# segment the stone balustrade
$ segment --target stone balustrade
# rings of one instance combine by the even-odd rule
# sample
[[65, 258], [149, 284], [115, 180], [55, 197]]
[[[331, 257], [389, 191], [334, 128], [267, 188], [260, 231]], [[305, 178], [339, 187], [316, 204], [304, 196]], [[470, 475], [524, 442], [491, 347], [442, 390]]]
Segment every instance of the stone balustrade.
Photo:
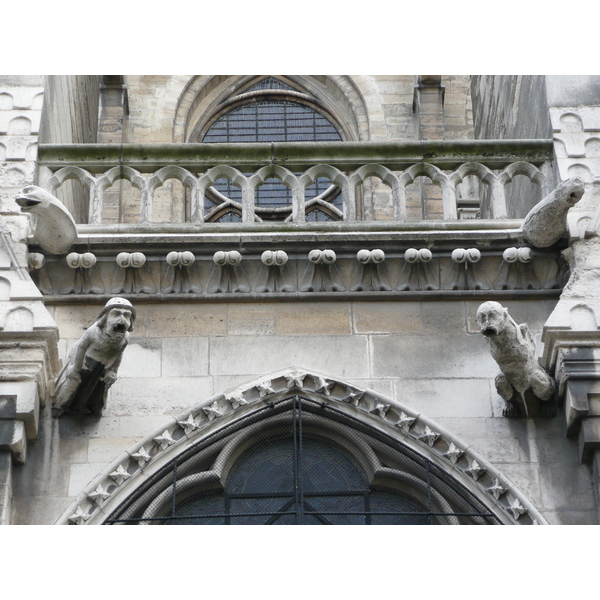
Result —
[[[466, 177], [475, 176], [486, 189], [482, 197], [482, 212], [493, 219], [507, 219], [508, 213], [504, 187], [521, 174], [540, 187], [541, 198], [554, 186], [551, 168], [552, 144], [551, 140], [478, 140], [450, 142], [363, 143], [343, 142], [224, 144], [105, 144], [41, 145], [39, 152], [39, 184], [53, 194], [68, 180], [78, 180], [89, 192], [88, 225], [102, 225], [105, 191], [119, 180], [126, 180], [139, 191], [139, 223], [154, 223], [154, 193], [169, 179], [178, 180], [186, 190], [188, 222], [200, 225], [211, 218], [205, 209], [205, 196], [217, 180], [226, 179], [241, 190], [241, 201], [217, 194], [220, 210], [229, 206], [240, 214], [243, 224], [264, 220], [257, 214], [256, 191], [273, 177], [290, 189], [291, 201], [283, 220], [299, 224], [305, 223], [308, 209], [323, 205], [338, 219], [346, 221], [367, 220], [360, 210], [356, 187], [372, 177], [378, 178], [390, 188], [393, 222], [407, 222], [407, 187], [421, 177], [427, 178], [441, 189], [443, 220], [457, 219], [457, 189]], [[341, 208], [332, 205], [323, 194], [307, 199], [306, 189], [319, 178], [327, 178], [341, 193]]]

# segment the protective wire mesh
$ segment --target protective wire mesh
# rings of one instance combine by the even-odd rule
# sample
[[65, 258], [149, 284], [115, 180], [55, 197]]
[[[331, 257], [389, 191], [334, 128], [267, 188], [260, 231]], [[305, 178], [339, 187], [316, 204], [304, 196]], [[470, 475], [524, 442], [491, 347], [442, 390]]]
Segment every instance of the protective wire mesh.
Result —
[[[234, 109], [222, 116], [212, 125], [203, 138], [203, 143], [284, 142], [341, 141], [341, 136], [333, 125], [324, 117], [312, 108], [286, 100], [276, 99], [250, 103]], [[257, 208], [269, 209], [292, 206], [291, 190], [275, 177], [267, 180], [256, 190], [255, 203]], [[230, 199], [241, 203], [241, 190], [225, 178], [215, 181], [214, 189]], [[319, 178], [305, 189], [305, 198], [309, 200], [325, 192], [332, 184], [328, 178]], [[334, 220], [332, 216], [321, 210], [318, 214], [308, 213], [308, 220]], [[332, 204], [341, 209], [341, 198], [339, 193], [332, 193]], [[211, 210], [215, 205], [207, 195], [205, 205], [205, 211]], [[258, 89], [265, 90], [264, 85], [278, 81], [273, 79], [260, 82]], [[273, 84], [272, 89], [292, 89], [283, 84], [277, 85]], [[215, 220], [222, 221], [237, 220], [224, 215]]]
[[[418, 454], [399, 440], [335, 408], [307, 398], [293, 396], [248, 413], [242, 418], [221, 428], [189, 448], [151, 477], [112, 513], [105, 524], [496, 524], [501, 522], [480, 501], [458, 482], [426, 458]], [[373, 460], [380, 465], [375, 478], [368, 465]]]

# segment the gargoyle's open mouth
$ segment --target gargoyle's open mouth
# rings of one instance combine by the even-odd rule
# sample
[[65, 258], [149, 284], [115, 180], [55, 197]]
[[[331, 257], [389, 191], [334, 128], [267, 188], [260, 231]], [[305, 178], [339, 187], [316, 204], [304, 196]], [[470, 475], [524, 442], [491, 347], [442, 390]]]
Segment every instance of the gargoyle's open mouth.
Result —
[[492, 327], [487, 327], [489, 328], [482, 329], [481, 332], [484, 336], [489, 337], [497, 334], [497, 331]]
[[126, 330], [125, 324], [119, 323], [117, 324], [115, 324], [113, 328], [113, 331], [117, 333], [124, 333]]
[[23, 196], [19, 196], [15, 198], [16, 203], [23, 209], [28, 210], [26, 209], [31, 209], [42, 203], [41, 201]]

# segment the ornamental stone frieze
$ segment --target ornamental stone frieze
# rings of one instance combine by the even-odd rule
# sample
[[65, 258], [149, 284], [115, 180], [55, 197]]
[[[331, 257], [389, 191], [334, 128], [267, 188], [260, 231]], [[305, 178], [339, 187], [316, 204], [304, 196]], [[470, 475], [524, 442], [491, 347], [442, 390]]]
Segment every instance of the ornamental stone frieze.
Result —
[[411, 297], [415, 295], [426, 297], [447, 296], [472, 292], [476, 295], [527, 295], [532, 292], [554, 298], [564, 284], [566, 271], [558, 249], [537, 249], [515, 244], [520, 240], [514, 238], [508, 243], [471, 247], [446, 242], [420, 248], [388, 242], [382, 247], [350, 249], [347, 243], [338, 248], [314, 248], [308, 251], [294, 240], [269, 250], [259, 246], [240, 250], [215, 250], [214, 246], [197, 243], [167, 251], [156, 244], [148, 245], [144, 252], [119, 249], [111, 251], [96, 245], [93, 253], [78, 247], [64, 258], [35, 252], [37, 258], [31, 275], [42, 294], [53, 301], [68, 301], [77, 296], [86, 297], [93, 295], [105, 301], [114, 294], [151, 299], [151, 296], [213, 300], [228, 295], [272, 298], [292, 293], [296, 299], [314, 299], [315, 295], [342, 297]]

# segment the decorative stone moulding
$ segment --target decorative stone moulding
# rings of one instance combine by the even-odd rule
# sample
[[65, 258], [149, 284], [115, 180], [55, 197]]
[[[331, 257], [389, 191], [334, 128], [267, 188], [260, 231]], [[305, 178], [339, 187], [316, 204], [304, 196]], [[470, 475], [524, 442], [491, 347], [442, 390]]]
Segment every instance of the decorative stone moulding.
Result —
[[363, 389], [343, 381], [294, 367], [272, 374], [208, 399], [174, 418], [166, 419], [163, 426], [137, 443], [120, 456], [85, 488], [59, 519], [58, 524], [98, 524], [103, 522], [120, 503], [144, 481], [192, 445], [240, 419], [259, 413], [296, 394], [318, 403], [324, 410], [330, 408], [378, 429], [384, 434], [399, 437], [409, 448], [432, 461], [450, 476], [455, 478], [478, 498], [503, 522], [509, 524], [546, 524], [545, 520], [521, 492], [488, 462], [463, 442], [431, 421], [408, 408], [369, 389]]
[[502, 414], [506, 417], [554, 417], [557, 413], [555, 386], [553, 381], [548, 374], [539, 364], [536, 358], [535, 342], [527, 324], [518, 325], [509, 314], [508, 310], [495, 301], [488, 301], [479, 306], [476, 317], [481, 333], [487, 338], [492, 356], [503, 372], [496, 377], [495, 383], [498, 394], [507, 402]]
[[166, 255], [167, 268], [162, 281], [161, 289], [162, 293], [201, 293], [202, 291], [198, 270], [195, 264], [196, 258], [192, 252], [188, 251], [179, 252], [173, 251]]
[[113, 294], [151, 294], [156, 293], [157, 289], [151, 274], [146, 264], [146, 256], [141, 252], [122, 252], [117, 255], [116, 260], [118, 267], [114, 276], [114, 282], [110, 292]]
[[[162, 254], [154, 248], [151, 256], [141, 252], [120, 252], [113, 259], [100, 249], [96, 252], [70, 253], [67, 260], [44, 256], [44, 264], [31, 273], [39, 290], [57, 300], [65, 295], [69, 301], [74, 295], [103, 294], [142, 295], [156, 293], [184, 296], [193, 295], [197, 300], [216, 294], [277, 294], [294, 293], [296, 298], [310, 299], [312, 294], [347, 294], [394, 295], [401, 298], [404, 293], [432, 295], [454, 291], [489, 291], [493, 289], [530, 291], [559, 289], [565, 274], [558, 267], [559, 251], [533, 251], [527, 247], [496, 248], [492, 249], [456, 248], [450, 252], [444, 248], [437, 252], [427, 248], [394, 251], [364, 248], [354, 252], [346, 250], [342, 254], [330, 249], [316, 249], [305, 255], [280, 249], [272, 249], [244, 254], [236, 250], [220, 250], [209, 255], [177, 250]], [[92, 255], [97, 257], [94, 265]]]
[[66, 263], [73, 271], [72, 279], [64, 286], [60, 288], [60, 294], [102, 294], [105, 290], [103, 282], [99, 272], [95, 267], [97, 261], [96, 257], [93, 253], [89, 252], [81, 254], [73, 252], [66, 256]]
[[210, 278], [208, 289], [208, 293], [221, 293], [238, 292], [245, 293], [250, 292], [251, 288], [241, 266], [242, 256], [239, 251], [216, 251], [213, 256], [214, 267]]
[[383, 250], [379, 249], [372, 250], [362, 249], [356, 254], [357, 264], [352, 275], [353, 284], [350, 288], [351, 291], [391, 291], [392, 287], [387, 276], [384, 264], [385, 258], [385, 254]]
[[[524, 289], [537, 290], [542, 288], [542, 284], [538, 278], [532, 264], [534, 254], [531, 248], [527, 247], [509, 247], [503, 253], [503, 262], [496, 278], [495, 285], [495, 289]], [[548, 282], [544, 280], [544, 287], [547, 289]]]
[[345, 287], [343, 283], [338, 270], [335, 265], [337, 257], [335, 251], [330, 249], [322, 250], [316, 249], [309, 252], [308, 257], [308, 265], [304, 274], [300, 287], [300, 291], [309, 292], [340, 292], [345, 291]]
[[398, 291], [435, 290], [439, 290], [439, 276], [433, 269], [431, 263], [433, 255], [430, 249], [426, 248], [421, 249], [409, 248], [404, 253], [405, 264], [402, 270], [397, 288]]
[[490, 286], [487, 282], [482, 269], [478, 268], [481, 260], [481, 253], [479, 249], [475, 248], [463, 249], [465, 248], [457, 248], [452, 251], [451, 258], [452, 264], [446, 277], [445, 289], [460, 290], [489, 290]]
[[289, 292], [295, 291], [288, 265], [288, 254], [282, 250], [265, 250], [261, 256], [261, 261], [262, 265], [258, 275], [254, 291], [258, 293]]
[[54, 289], [45, 268], [46, 258], [43, 254], [35, 252], [30, 252], [28, 255], [28, 269], [31, 278], [36, 286], [43, 295], [50, 295], [54, 293]]

